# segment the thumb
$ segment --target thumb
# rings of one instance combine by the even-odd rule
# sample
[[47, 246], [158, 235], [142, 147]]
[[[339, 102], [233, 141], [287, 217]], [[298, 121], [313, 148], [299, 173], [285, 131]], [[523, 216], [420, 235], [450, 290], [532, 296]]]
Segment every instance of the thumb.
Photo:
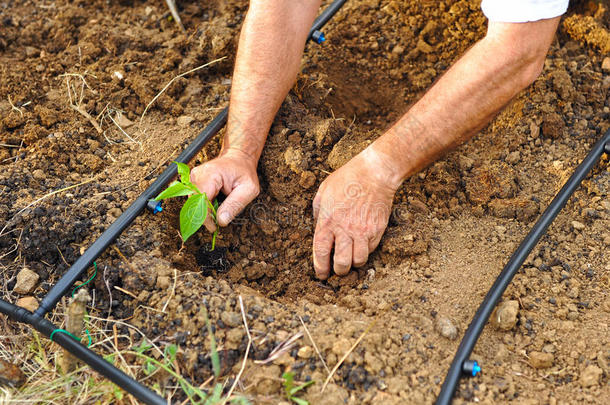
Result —
[[206, 164], [193, 168], [191, 175], [191, 182], [198, 188], [200, 192], [205, 193], [209, 200], [213, 200], [217, 195], [223, 186], [223, 179], [219, 174], [207, 169]]
[[224, 201], [219, 207], [217, 219], [220, 226], [227, 226], [259, 193], [258, 185], [250, 184], [244, 184], [242, 185], [238, 185], [235, 189], [230, 192]]

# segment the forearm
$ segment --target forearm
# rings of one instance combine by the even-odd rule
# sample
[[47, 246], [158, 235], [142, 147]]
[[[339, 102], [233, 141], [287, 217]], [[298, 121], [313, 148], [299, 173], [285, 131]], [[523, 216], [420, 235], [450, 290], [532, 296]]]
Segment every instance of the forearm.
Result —
[[529, 24], [539, 24], [535, 26], [498, 24], [491, 26], [487, 36], [472, 47], [392, 128], [371, 146], [371, 150], [376, 152], [378, 163], [388, 169], [384, 174], [390, 177], [387, 182], [395, 188], [406, 178], [427, 166], [446, 152], [468, 139], [487, 124], [508, 102], [535, 79], [542, 68], [545, 56], [554, 34], [558, 18]]
[[243, 26], [239, 43], [232, 85], [227, 132], [224, 139], [222, 153], [232, 150], [240, 152], [254, 161], [258, 160], [273, 119], [296, 78], [307, 36], [320, 4], [320, 0], [305, 0], [301, 1], [283, 0], [252, 0]]

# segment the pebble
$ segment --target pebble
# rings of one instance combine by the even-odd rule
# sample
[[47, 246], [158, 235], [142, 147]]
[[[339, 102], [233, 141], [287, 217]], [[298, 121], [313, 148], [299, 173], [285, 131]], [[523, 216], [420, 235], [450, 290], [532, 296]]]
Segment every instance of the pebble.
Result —
[[552, 366], [554, 361], [554, 356], [550, 353], [546, 353], [535, 351], [529, 353], [529, 357], [530, 363], [533, 367], [537, 369], [541, 369], [548, 368]]
[[298, 350], [297, 355], [297, 357], [304, 359], [308, 359], [312, 357], [313, 353], [313, 350], [311, 346], [303, 346]]
[[572, 221], [572, 227], [576, 230], [581, 230], [585, 228], [585, 225], [582, 223], [578, 221]]
[[191, 124], [194, 120], [194, 118], [190, 116], [180, 116], [177, 120], [177, 124], [181, 127], [186, 127]]
[[590, 387], [598, 385], [600, 378], [603, 373], [602, 369], [592, 364], [585, 368], [581, 374], [580, 378], [580, 382], [583, 387]]
[[610, 57], [605, 57], [602, 62], [602, 70], [608, 72], [610, 72]]
[[299, 183], [304, 189], [308, 189], [312, 187], [315, 183], [316, 179], [316, 177], [314, 173], [310, 171], [305, 171], [301, 173], [301, 177], [300, 178]]
[[14, 292], [20, 294], [27, 294], [34, 290], [37, 284], [40, 276], [33, 271], [26, 267], [24, 267], [18, 274], [16, 279], [16, 283], [14, 288]]
[[232, 327], [232, 328], [240, 326], [242, 323], [242, 318], [239, 313], [233, 312], [223, 312], [220, 317], [221, 319], [228, 327]]
[[17, 300], [16, 305], [28, 310], [28, 311], [33, 312], [38, 308], [39, 304], [35, 297], [30, 296], [26, 296], [21, 298]]
[[435, 326], [438, 333], [442, 336], [446, 338], [451, 340], [455, 340], [458, 336], [458, 332], [456, 327], [450, 319], [443, 317], [439, 317], [436, 322]]
[[507, 331], [511, 329], [515, 326], [517, 322], [517, 318], [519, 310], [519, 305], [518, 301], [514, 300], [508, 300], [510, 301], [505, 301], [499, 304], [492, 315], [491, 320], [492, 325], [501, 330]]
[[1, 359], [0, 360], [0, 384], [9, 385], [9, 386], [18, 387], [22, 385], [26, 380], [24, 373], [16, 366]]
[[509, 154], [506, 159], [506, 162], [513, 165], [519, 162], [520, 160], [520, 152], [518, 151], [514, 151]]

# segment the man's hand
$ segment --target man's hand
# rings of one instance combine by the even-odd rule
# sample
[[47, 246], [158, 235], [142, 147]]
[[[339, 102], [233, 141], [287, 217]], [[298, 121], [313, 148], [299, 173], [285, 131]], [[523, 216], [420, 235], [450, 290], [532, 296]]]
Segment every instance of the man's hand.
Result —
[[[217, 210], [217, 221], [220, 226], [227, 226], [259, 193], [260, 189], [256, 169], [257, 162], [249, 156], [237, 150], [228, 150], [220, 156], [193, 169], [191, 173], [191, 180], [201, 192], [205, 192], [209, 200], [213, 200], [221, 190], [227, 197]], [[206, 228], [212, 233], [215, 229], [215, 224], [209, 215], [205, 223]]]
[[313, 207], [316, 226], [313, 244], [313, 253], [314, 267], [318, 278], [325, 279], [329, 277], [331, 252], [334, 246], [333, 266], [334, 272], [339, 275], [346, 275], [352, 266], [357, 267], [363, 266], [367, 262], [368, 256], [378, 245], [388, 222], [394, 194], [398, 185], [395, 174], [370, 147], [358, 155], [345, 165], [329, 176], [321, 185], [313, 202]]

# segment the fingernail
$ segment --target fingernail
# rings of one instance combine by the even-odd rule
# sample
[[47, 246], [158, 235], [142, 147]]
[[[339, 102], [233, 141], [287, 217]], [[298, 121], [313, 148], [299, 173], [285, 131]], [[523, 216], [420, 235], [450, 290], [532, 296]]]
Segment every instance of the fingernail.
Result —
[[230, 221], [230, 214], [226, 212], [223, 212], [219, 214], [219, 222], [223, 224], [228, 224]]

